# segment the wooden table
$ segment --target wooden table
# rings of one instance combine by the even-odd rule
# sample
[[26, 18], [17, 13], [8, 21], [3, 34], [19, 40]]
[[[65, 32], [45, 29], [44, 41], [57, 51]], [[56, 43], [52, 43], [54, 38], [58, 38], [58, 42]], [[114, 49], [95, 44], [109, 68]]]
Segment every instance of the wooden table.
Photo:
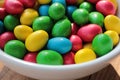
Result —
[[[110, 65], [98, 72], [86, 77], [81, 79], [76, 79], [79, 80], [120, 80], [120, 55], [114, 59], [111, 61], [110, 60]], [[0, 80], [34, 80], [36, 79], [32, 79], [19, 74], [14, 72], [15, 71], [12, 71], [3, 65], [1, 61], [0, 64]]]

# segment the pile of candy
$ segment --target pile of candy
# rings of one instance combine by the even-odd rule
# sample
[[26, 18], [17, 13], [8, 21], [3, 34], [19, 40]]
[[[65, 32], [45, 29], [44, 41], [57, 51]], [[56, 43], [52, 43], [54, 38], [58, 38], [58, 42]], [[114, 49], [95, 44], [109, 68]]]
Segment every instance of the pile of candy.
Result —
[[57, 65], [78, 64], [93, 60], [106, 54], [112, 50], [118, 43], [119, 42], [120, 26], [120, 19], [115, 15], [117, 11], [117, 4], [116, 0], [6, 0], [2, 0], [0, 4], [0, 47], [5, 53], [20, 59], [22, 59], [25, 61], [41, 64], [52, 65]]

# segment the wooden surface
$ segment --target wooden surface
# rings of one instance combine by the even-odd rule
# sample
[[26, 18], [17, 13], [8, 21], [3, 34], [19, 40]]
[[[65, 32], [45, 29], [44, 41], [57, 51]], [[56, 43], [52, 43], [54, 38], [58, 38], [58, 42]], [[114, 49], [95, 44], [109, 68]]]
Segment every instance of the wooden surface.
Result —
[[[120, 55], [114, 59], [111, 61], [110, 60], [110, 65], [98, 72], [86, 77], [81, 79], [76, 79], [79, 80], [120, 80]], [[1, 61], [0, 64], [0, 80], [34, 80], [36, 79], [32, 79], [19, 74], [14, 72], [15, 71], [12, 71], [3, 65]]]

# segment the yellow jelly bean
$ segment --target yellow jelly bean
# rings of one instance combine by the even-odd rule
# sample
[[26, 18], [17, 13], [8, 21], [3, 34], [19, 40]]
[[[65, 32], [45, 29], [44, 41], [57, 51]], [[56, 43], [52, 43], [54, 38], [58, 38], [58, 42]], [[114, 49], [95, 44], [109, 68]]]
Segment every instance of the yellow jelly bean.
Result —
[[34, 9], [27, 8], [29, 9], [25, 9], [20, 18], [20, 21], [22, 25], [32, 25], [33, 21], [39, 16], [38, 12]]
[[109, 15], [105, 17], [104, 22], [106, 30], [111, 30], [116, 31], [119, 35], [120, 33], [120, 18], [114, 15]]
[[25, 45], [28, 51], [33, 52], [39, 51], [40, 50], [44, 47], [48, 40], [48, 33], [46, 31], [42, 30], [38, 30], [32, 33], [27, 37], [25, 41]]
[[107, 30], [109, 31], [103, 32], [108, 35], [112, 38], [113, 44], [114, 46], [117, 45], [118, 41], [119, 43], [119, 36], [117, 32], [111, 30]]
[[29, 35], [33, 32], [32, 28], [28, 26], [24, 25], [19, 25], [15, 27], [14, 32], [15, 35], [17, 39], [24, 41], [25, 41], [25, 40], [28, 36]]
[[51, 1], [52, 0], [38, 0], [39, 4], [49, 4]]
[[6, 0], [0, 0], [0, 7], [3, 7], [3, 5], [5, 1]]
[[116, 9], [117, 9], [118, 5], [116, 0], [107, 0], [113, 3]]
[[75, 63], [77, 64], [90, 61], [96, 59], [96, 55], [94, 51], [93, 50], [88, 48], [83, 48], [85, 49], [80, 49], [80, 50], [76, 52], [75, 56], [74, 60], [75, 58]]
[[77, 0], [77, 3], [78, 5], [84, 1], [85, 0]]
[[83, 48], [87, 48], [92, 49], [92, 44], [91, 43], [87, 43], [83, 45]]

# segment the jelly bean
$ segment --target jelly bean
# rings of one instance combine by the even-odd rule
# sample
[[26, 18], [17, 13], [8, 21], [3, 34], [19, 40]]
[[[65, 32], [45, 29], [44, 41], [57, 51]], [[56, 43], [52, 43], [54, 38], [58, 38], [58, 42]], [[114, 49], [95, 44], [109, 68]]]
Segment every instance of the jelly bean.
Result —
[[25, 9], [20, 18], [20, 20], [21, 24], [26, 25], [32, 25], [33, 21], [39, 16], [39, 14], [35, 9], [29, 8], [27, 9]]
[[8, 41], [16, 39], [14, 33], [10, 32], [5, 32], [1, 34], [0, 37], [0, 48], [3, 49], [5, 45]]
[[79, 51], [77, 50], [82, 49], [82, 40], [79, 36], [75, 35], [71, 35], [70, 40], [72, 43], [72, 51]]
[[49, 37], [47, 32], [43, 30], [38, 30], [32, 33], [27, 37], [25, 41], [25, 45], [28, 51], [33, 52], [39, 51], [40, 50], [44, 47], [48, 40], [48, 36]]
[[55, 37], [68, 37], [71, 33], [71, 22], [67, 19], [63, 19], [61, 20], [56, 23], [55, 24], [53, 28], [52, 29], [52, 36]]
[[71, 35], [75, 35], [77, 32], [79, 28], [76, 23], [72, 23], [71, 25], [72, 29], [71, 31]]
[[72, 13], [78, 8], [75, 6], [67, 6], [67, 15], [70, 20], [72, 20]]
[[117, 32], [116, 31], [108, 30], [104, 32], [106, 34], [110, 36], [111, 37], [113, 42], [113, 46], [116, 46], [118, 44], [119, 40], [119, 36]]
[[[23, 12], [24, 8], [23, 4], [19, 1], [17, 0], [6, 0], [5, 3], [5, 5], [4, 6], [6, 11], [11, 14], [21, 14]], [[16, 8], [17, 8], [17, 9], [16, 10]]]
[[0, 20], [3, 20], [4, 18], [7, 14], [5, 10], [5, 8], [0, 8]]
[[49, 4], [51, 1], [52, 0], [38, 0], [39, 4]]
[[91, 3], [87, 2], [84, 2], [80, 4], [79, 7], [80, 8], [85, 9], [89, 12], [93, 11], [93, 5]]
[[49, 14], [48, 15], [49, 5], [41, 5], [39, 8], [39, 12], [40, 16], [48, 16]]
[[4, 51], [8, 54], [17, 58], [18, 58], [22, 59], [24, 56], [26, 52], [26, 49], [24, 43], [18, 40], [12, 40], [10, 41], [9, 41], [5, 44]]
[[7, 15], [4, 20], [4, 24], [6, 29], [10, 31], [13, 31], [16, 26], [19, 25], [19, 19], [16, 17], [12, 15]]
[[4, 33], [4, 25], [2, 21], [0, 21], [0, 35], [3, 31]]
[[68, 52], [68, 53], [63, 55], [63, 63], [64, 65], [75, 64], [74, 59], [74, 52], [70, 51], [72, 52]]
[[91, 12], [89, 15], [89, 19], [90, 23], [97, 24], [101, 26], [102, 28], [104, 24], [104, 15], [99, 12]]
[[[120, 33], [120, 21], [119, 17], [118, 17], [114, 15], [109, 15], [107, 16], [106, 16], [104, 20], [105, 28], [107, 30], [113, 30], [117, 32], [119, 35]], [[113, 26], [114, 26], [114, 27], [113, 28]]]
[[89, 25], [85, 25], [80, 28], [77, 33], [78, 37], [79, 35], [81, 39], [85, 42], [92, 42], [93, 38], [98, 34], [102, 33], [102, 29], [99, 25], [95, 24], [87, 24]]
[[85, 43], [83, 46], [83, 48], [87, 48], [92, 49], [92, 43]]
[[48, 49], [56, 51], [60, 53], [61, 54], [65, 54], [71, 50], [72, 46], [72, 44], [69, 39], [68, 39], [64, 37], [54, 37], [56, 38], [52, 38], [48, 40], [47, 47]]
[[81, 63], [90, 61], [96, 59], [96, 55], [94, 51], [92, 49], [86, 48], [85, 49], [81, 49], [75, 53], [75, 58], [74, 59], [76, 64], [80, 64]]
[[113, 48], [113, 43], [111, 37], [106, 34], [99, 34], [96, 36], [95, 37], [92, 42], [92, 47], [94, 51], [95, 51], [98, 56], [102, 56], [106, 54], [112, 50]]
[[48, 12], [50, 17], [55, 20], [58, 20], [64, 17], [65, 13], [65, 9], [63, 5], [60, 3], [54, 3], [49, 7], [49, 11]]
[[52, 50], [43, 50], [39, 52], [36, 59], [38, 64], [42, 64], [51, 65], [62, 65], [63, 64], [63, 60], [61, 55], [57, 52]]
[[86, 0], [89, 2], [95, 4], [99, 1], [101, 0]]
[[48, 32], [50, 32], [52, 28], [53, 24], [53, 23], [50, 17], [48, 16], [43, 16], [39, 17], [35, 19], [32, 26], [34, 31], [39, 30], [44, 30]]
[[55, 3], [61, 3], [65, 8], [66, 6], [66, 0], [52, 0], [52, 4]]
[[[15, 27], [14, 32], [15, 35], [17, 39], [24, 41], [25, 41], [25, 40], [33, 31], [31, 27], [24, 25], [19, 25]], [[21, 33], [22, 33], [22, 34], [21, 35]]]
[[113, 3], [116, 9], [118, 6], [117, 0], [107, 0]]
[[76, 4], [77, 2], [77, 0], [66, 0], [67, 4]]
[[75, 23], [79, 24], [77, 25], [82, 25], [87, 23], [88, 21], [89, 12], [85, 9], [77, 9], [73, 12], [72, 17]]
[[83, 0], [77, 0], [77, 3], [78, 5], [82, 3], [83, 2], [85, 1]]
[[114, 5], [109, 1], [105, 0], [101, 0], [97, 2], [96, 6], [96, 10], [100, 12], [106, 16], [107, 15], [113, 14], [113, 16], [116, 12], [116, 9]]
[[36, 63], [36, 58], [38, 53], [27, 53], [24, 57], [24, 61], [35, 63]]
[[3, 7], [5, 0], [0, 0], [0, 8]]
[[24, 6], [26, 8], [30, 8], [34, 7], [34, 6], [36, 2], [36, 0], [19, 0]]

